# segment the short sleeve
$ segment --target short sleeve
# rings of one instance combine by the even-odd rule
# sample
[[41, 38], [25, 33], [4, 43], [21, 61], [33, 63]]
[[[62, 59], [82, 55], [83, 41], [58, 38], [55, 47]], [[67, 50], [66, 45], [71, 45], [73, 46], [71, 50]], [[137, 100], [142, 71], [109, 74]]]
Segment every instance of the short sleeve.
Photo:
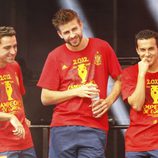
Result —
[[47, 58], [42, 71], [41, 75], [37, 84], [38, 87], [39, 85], [39, 87], [48, 89], [53, 90], [57, 90], [59, 86], [60, 80], [58, 68], [58, 63], [56, 57], [52, 54], [54, 53], [50, 53]]

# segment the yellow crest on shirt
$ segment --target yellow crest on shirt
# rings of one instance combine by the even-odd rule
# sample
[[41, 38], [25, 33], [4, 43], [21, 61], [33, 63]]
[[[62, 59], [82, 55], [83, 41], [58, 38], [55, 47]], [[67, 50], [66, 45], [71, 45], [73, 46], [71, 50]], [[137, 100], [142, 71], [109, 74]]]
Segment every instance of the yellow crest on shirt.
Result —
[[100, 52], [97, 51], [94, 57], [94, 64], [99, 65], [101, 65], [102, 58], [102, 54], [101, 56]]

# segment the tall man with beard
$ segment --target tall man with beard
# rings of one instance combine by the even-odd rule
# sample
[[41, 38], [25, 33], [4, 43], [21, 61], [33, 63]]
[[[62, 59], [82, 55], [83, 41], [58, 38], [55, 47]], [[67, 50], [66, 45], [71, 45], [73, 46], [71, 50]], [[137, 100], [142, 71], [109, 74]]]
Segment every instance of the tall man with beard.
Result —
[[[84, 37], [82, 31], [83, 25], [79, 17], [75, 11], [68, 9], [60, 9], [55, 15], [52, 20], [53, 24], [57, 30], [58, 35], [66, 42], [62, 45], [53, 50], [48, 56], [43, 69], [41, 76], [37, 85], [42, 88], [41, 97], [42, 103], [45, 105], [56, 105], [54, 111], [51, 124], [50, 135], [49, 158], [105, 158], [105, 148], [107, 139], [108, 121], [107, 111], [119, 95], [121, 87], [119, 77], [121, 70], [119, 63], [113, 50], [107, 42], [97, 38], [88, 38]], [[115, 80], [113, 88], [107, 97], [107, 84], [109, 75]]]

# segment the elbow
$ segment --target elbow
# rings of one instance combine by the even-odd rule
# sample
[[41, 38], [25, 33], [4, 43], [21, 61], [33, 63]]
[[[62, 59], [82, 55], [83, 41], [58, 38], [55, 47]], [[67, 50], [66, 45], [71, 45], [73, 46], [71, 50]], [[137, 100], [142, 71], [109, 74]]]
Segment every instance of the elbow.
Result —
[[57, 102], [51, 98], [51, 99], [48, 97], [41, 95], [41, 101], [44, 106], [47, 106], [57, 104]]
[[52, 105], [54, 101], [53, 102], [52, 96], [49, 95], [49, 90], [46, 89], [42, 89], [41, 96], [41, 101], [44, 106]]
[[50, 105], [48, 101], [45, 97], [41, 96], [41, 101], [44, 106], [46, 106]]
[[140, 106], [137, 104], [138, 105], [134, 105], [132, 106], [134, 110], [138, 112], [142, 110], [142, 106]]
[[134, 110], [139, 112], [140, 110], [141, 112], [144, 102], [137, 100], [139, 99], [134, 99], [131, 97], [128, 98], [128, 103], [131, 105]]

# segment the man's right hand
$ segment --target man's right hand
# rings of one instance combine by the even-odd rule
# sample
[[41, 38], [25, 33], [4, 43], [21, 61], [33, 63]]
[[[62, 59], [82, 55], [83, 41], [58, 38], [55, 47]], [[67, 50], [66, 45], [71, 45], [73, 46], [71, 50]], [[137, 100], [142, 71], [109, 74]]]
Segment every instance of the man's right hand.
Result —
[[97, 94], [101, 91], [97, 88], [97, 85], [95, 84], [87, 84], [85, 85], [84, 85], [78, 88], [74, 89], [73, 89], [78, 97], [84, 98], [84, 97], [88, 98], [92, 98], [94, 96], [99, 95]]
[[10, 119], [10, 123], [12, 124], [15, 129], [12, 131], [14, 135], [18, 136], [19, 137], [24, 139], [25, 137], [25, 130], [22, 124], [21, 123], [15, 115], [12, 115]]
[[148, 70], [149, 66], [149, 62], [144, 58], [138, 63], [139, 69], [139, 75], [144, 76]]

